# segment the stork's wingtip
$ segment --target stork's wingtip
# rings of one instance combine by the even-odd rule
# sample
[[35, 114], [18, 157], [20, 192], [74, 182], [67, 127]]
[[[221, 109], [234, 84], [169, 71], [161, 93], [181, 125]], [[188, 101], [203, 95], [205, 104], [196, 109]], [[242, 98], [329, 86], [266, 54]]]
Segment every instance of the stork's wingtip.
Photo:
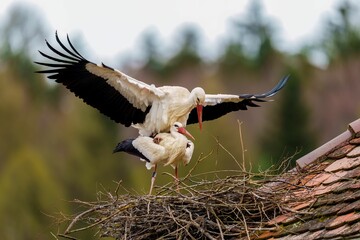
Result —
[[289, 79], [290, 78], [290, 74], [287, 75], [281, 79], [278, 86], [278, 90], [282, 89], [285, 85]]
[[55, 38], [58, 42], [59, 40], [58, 30], [55, 30]]

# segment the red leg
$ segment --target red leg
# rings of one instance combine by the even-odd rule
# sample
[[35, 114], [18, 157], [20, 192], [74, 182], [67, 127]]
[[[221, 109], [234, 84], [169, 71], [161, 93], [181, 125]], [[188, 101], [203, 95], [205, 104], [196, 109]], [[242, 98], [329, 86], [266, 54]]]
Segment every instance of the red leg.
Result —
[[152, 191], [154, 184], [156, 176], [157, 166], [157, 164], [155, 164], [153, 174], [152, 172], [151, 184], [149, 194], [150, 196], [152, 193]]

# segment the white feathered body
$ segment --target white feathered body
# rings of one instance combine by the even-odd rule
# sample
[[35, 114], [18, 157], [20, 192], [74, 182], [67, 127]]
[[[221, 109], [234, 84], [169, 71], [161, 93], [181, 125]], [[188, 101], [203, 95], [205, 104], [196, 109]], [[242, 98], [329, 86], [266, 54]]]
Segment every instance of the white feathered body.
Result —
[[193, 147], [191, 151], [187, 150], [189, 140], [183, 135], [179, 133], [160, 133], [156, 135], [156, 138], [161, 139], [159, 143], [155, 143], [153, 138], [145, 136], [141, 136], [135, 139], [132, 144], [137, 149], [145, 156], [151, 161], [146, 163], [146, 167], [149, 169], [160, 163], [164, 164], [165, 166], [170, 165], [174, 168], [179, 162], [183, 162], [186, 165], [190, 161], [193, 151]]
[[149, 136], [153, 133], [169, 132], [171, 126], [176, 122], [180, 122], [184, 126], [186, 126], [186, 122], [188, 118], [190, 111], [196, 106], [195, 102], [191, 101], [190, 92], [186, 88], [175, 86], [165, 86], [157, 88], [164, 93], [163, 97], [157, 99], [156, 101], [152, 101], [152, 106], [149, 113], [146, 117], [144, 123], [134, 125], [135, 128], [139, 129], [140, 135], [145, 136]]

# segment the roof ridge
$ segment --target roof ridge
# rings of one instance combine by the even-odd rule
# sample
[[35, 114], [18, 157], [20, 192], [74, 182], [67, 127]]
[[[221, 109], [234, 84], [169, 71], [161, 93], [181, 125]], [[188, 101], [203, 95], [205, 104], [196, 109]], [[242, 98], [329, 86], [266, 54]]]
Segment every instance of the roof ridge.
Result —
[[321, 157], [328, 154], [330, 152], [340, 145], [347, 142], [356, 136], [360, 135], [360, 118], [348, 124], [347, 130], [338, 136], [307, 154], [300, 158], [296, 161], [297, 167], [300, 170], [312, 163]]

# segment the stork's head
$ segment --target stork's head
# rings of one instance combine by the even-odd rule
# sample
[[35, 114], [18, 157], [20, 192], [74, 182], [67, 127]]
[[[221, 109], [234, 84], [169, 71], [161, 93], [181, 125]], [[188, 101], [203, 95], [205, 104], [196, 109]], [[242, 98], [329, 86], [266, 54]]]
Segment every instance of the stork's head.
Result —
[[197, 87], [193, 89], [191, 93], [192, 100], [193, 100], [195, 105], [197, 109], [198, 120], [199, 124], [200, 130], [202, 129], [202, 117], [203, 105], [205, 101], [205, 91], [201, 88], [199, 87]]
[[196, 139], [185, 129], [181, 123], [177, 122], [175, 122], [172, 127], [171, 126], [170, 132], [178, 132], [193, 139], [194, 140]]

